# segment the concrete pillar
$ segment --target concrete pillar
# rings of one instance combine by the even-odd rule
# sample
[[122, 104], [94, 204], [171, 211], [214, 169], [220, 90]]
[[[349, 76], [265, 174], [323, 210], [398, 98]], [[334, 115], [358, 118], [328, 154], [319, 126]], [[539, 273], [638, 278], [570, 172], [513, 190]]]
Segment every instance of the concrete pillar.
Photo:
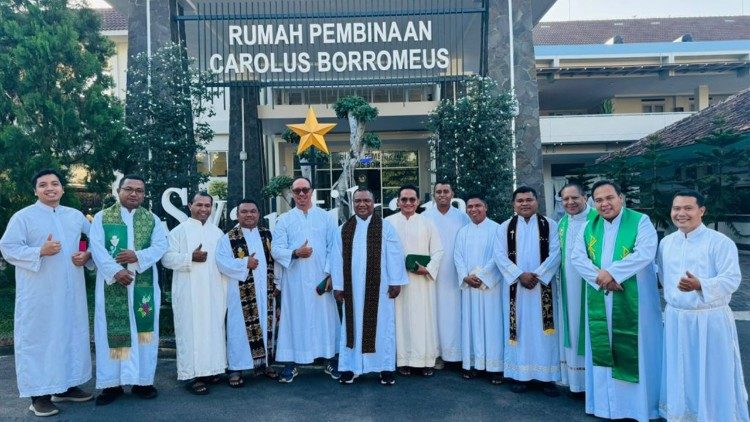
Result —
[[[259, 205], [261, 216], [268, 213], [266, 202], [262, 200], [261, 189], [266, 184], [265, 169], [265, 157], [262, 133], [257, 111], [257, 106], [259, 99], [259, 89], [255, 87], [231, 87], [230, 92], [229, 142], [228, 149], [228, 205], [229, 209], [233, 208], [239, 200], [243, 198], [243, 184], [244, 186], [244, 197], [254, 199]], [[245, 155], [243, 155], [243, 142]]]
[[695, 88], [694, 95], [694, 102], [697, 111], [701, 111], [709, 106], [709, 89], [707, 85], [700, 85]]
[[542, 154], [539, 123], [539, 103], [532, 30], [534, 26], [532, 12], [532, 2], [521, 0], [489, 0], [488, 33], [487, 75], [497, 81], [503, 89], [510, 89], [510, 73], [508, 1], [512, 1], [514, 45], [514, 70], [515, 92], [519, 105], [519, 114], [516, 119], [516, 160], [518, 185], [532, 186], [539, 194], [540, 212], [545, 213], [545, 196], [543, 184]]

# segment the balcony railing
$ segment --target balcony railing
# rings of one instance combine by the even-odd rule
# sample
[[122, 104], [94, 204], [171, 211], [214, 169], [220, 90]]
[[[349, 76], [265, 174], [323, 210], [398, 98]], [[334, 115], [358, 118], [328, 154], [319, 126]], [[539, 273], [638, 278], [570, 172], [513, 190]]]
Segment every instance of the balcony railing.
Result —
[[541, 144], [551, 144], [592, 143], [618, 141], [635, 141], [693, 114], [689, 112], [675, 112], [671, 113], [652, 113], [577, 115], [565, 116], [542, 116], [540, 120]]

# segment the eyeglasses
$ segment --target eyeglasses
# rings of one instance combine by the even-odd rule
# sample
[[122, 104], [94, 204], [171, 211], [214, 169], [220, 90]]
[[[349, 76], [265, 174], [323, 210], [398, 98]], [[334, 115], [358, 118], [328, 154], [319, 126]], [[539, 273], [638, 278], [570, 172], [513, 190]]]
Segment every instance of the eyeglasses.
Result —
[[418, 199], [415, 197], [408, 197], [406, 198], [400, 198], [400, 201], [404, 203], [416, 203]]
[[304, 194], [308, 194], [313, 189], [309, 188], [295, 188], [297, 189], [292, 189], [293, 194], [297, 195]]
[[127, 187], [121, 189], [123, 191], [127, 194], [135, 193], [140, 195], [145, 193], [145, 190], [143, 189]]

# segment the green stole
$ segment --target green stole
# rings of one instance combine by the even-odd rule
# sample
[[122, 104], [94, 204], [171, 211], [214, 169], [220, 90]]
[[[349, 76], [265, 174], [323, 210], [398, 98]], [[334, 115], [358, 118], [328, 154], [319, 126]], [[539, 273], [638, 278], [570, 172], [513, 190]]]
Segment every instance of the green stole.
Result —
[[[594, 366], [612, 367], [612, 378], [633, 383], [639, 383], [638, 340], [639, 318], [638, 283], [635, 275], [620, 282], [623, 291], [612, 291], [612, 344], [610, 348], [608, 324], [604, 297], [611, 292], [600, 289], [596, 289], [587, 283], [587, 299], [589, 327], [592, 357]], [[642, 214], [624, 207], [614, 247], [613, 261], [622, 260], [633, 251]], [[597, 268], [601, 268], [602, 248], [604, 233], [604, 222], [602, 217], [598, 215], [585, 227], [584, 236], [588, 256]]]
[[[126, 360], [129, 356], [131, 341], [128, 299], [128, 288], [114, 281], [110, 286], [105, 283], [104, 291], [105, 309], [108, 341], [111, 359]], [[149, 344], [153, 338], [154, 324], [154, 283], [153, 268], [151, 267], [136, 276], [133, 285], [133, 311], [140, 344]], [[155, 224], [152, 213], [140, 206], [135, 212], [133, 217], [134, 243], [135, 251], [143, 250], [150, 246], [151, 237]], [[107, 233], [127, 233], [127, 226], [122, 220], [120, 203], [116, 203], [111, 207], [104, 209], [102, 213], [102, 222], [105, 233], [105, 248], [108, 244], [106, 240], [111, 237]]]
[[[563, 317], [563, 332], [564, 348], [570, 348], [571, 346], [568, 316], [567, 284], [566, 275], [566, 245], [569, 222], [569, 216], [567, 212], [559, 222], [559, 234], [561, 246], [561, 268], [560, 272], [562, 305]], [[584, 332], [585, 326], [584, 317], [585, 289], [581, 288], [581, 297], [579, 302], [581, 311], [579, 315], [581, 316], [579, 326], [579, 333]], [[590, 221], [599, 213], [592, 207], [590, 207], [586, 220]], [[584, 349], [579, 347], [578, 355], [584, 356]], [[579, 282], [585, 285], [585, 282], [582, 278]], [[581, 345], [581, 341], [579, 340], [579, 346]], [[580, 334], [578, 339], [582, 338]]]

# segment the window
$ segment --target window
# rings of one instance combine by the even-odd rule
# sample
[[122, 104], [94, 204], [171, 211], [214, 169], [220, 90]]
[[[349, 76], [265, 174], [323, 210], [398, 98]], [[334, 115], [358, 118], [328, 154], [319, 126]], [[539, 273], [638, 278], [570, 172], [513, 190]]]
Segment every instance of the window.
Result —
[[197, 167], [198, 172], [214, 177], [227, 177], [227, 153], [223, 151], [207, 151], [205, 152], [201, 152], [196, 155]]

